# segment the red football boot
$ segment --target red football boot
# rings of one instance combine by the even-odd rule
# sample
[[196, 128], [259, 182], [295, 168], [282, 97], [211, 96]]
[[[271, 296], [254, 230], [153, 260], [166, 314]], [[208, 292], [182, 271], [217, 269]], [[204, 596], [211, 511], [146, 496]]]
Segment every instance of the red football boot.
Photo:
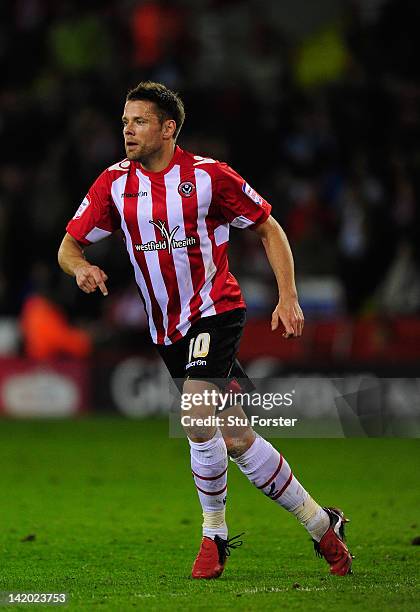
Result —
[[344, 576], [348, 574], [352, 573], [351, 569], [353, 557], [349, 551], [345, 543], [344, 526], [349, 520], [345, 518], [343, 512], [336, 508], [323, 508], [329, 516], [330, 520], [330, 526], [321, 539], [319, 543], [314, 540], [314, 547], [316, 552], [320, 557], [324, 557], [327, 562], [330, 566], [330, 573], [336, 575]]
[[218, 578], [223, 572], [227, 558], [230, 554], [230, 550], [238, 547], [242, 545], [242, 541], [237, 540], [243, 533], [230, 539], [226, 540], [216, 535], [213, 541], [210, 537], [204, 536], [202, 540], [199, 552], [194, 562], [192, 570], [192, 578], [199, 579], [211, 579]]

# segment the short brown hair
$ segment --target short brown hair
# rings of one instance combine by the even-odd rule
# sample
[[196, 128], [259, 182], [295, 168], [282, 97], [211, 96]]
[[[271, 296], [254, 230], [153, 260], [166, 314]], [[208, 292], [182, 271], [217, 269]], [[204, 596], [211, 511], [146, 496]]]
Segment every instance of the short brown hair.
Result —
[[145, 100], [154, 102], [157, 107], [159, 119], [162, 124], [165, 119], [173, 119], [176, 124], [176, 129], [174, 133], [174, 139], [176, 140], [178, 136], [185, 119], [185, 112], [183, 103], [178, 94], [169, 89], [164, 85], [160, 83], [149, 81], [144, 81], [139, 83], [136, 87], [130, 90], [127, 95], [126, 101], [137, 100]]

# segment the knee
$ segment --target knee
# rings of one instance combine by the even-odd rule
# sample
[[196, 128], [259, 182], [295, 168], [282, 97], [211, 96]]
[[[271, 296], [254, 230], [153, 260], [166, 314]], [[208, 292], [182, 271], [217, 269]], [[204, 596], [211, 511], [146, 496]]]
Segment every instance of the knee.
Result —
[[191, 442], [198, 443], [202, 443], [206, 442], [210, 440], [214, 437], [216, 431], [215, 427], [214, 429], [191, 427], [184, 427], [185, 432], [188, 438]]
[[201, 443], [206, 442], [213, 438], [216, 432], [216, 427], [211, 423], [206, 423], [208, 418], [200, 416], [200, 417], [192, 415], [182, 421], [183, 428], [186, 434], [190, 441], [197, 443]]
[[187, 379], [184, 383], [183, 390], [183, 398], [188, 398], [188, 408], [184, 407], [185, 412], [181, 415], [181, 423], [187, 436], [192, 442], [199, 443], [207, 442], [215, 435], [216, 429], [213, 419], [215, 408], [212, 404], [207, 395], [215, 386], [205, 381]]
[[227, 448], [228, 455], [234, 459], [239, 457], [250, 448], [254, 441], [256, 436], [255, 432], [251, 428], [249, 430], [237, 437], [228, 435], [224, 436], [225, 443]]

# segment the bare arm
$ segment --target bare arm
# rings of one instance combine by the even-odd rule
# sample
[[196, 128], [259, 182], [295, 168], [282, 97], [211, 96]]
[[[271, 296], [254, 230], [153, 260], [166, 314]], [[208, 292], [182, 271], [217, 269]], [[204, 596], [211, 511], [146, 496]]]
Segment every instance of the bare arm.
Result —
[[277, 329], [279, 324], [280, 319], [285, 328], [284, 338], [297, 337], [302, 335], [304, 320], [303, 314], [298, 301], [297, 291], [295, 285], [293, 256], [290, 247], [286, 234], [276, 220], [271, 215], [267, 220], [255, 229], [256, 233], [260, 236], [266, 251], [268, 259], [276, 278], [279, 292], [279, 301], [272, 315], [271, 328], [273, 331]]
[[104, 296], [108, 295], [108, 291], [105, 284], [108, 278], [104, 271], [97, 266], [90, 264], [85, 258], [82, 245], [69, 234], [66, 233], [60, 246], [58, 253], [58, 262], [63, 271], [70, 275], [75, 277], [77, 284], [81, 290], [87, 293], [94, 292], [98, 287]]

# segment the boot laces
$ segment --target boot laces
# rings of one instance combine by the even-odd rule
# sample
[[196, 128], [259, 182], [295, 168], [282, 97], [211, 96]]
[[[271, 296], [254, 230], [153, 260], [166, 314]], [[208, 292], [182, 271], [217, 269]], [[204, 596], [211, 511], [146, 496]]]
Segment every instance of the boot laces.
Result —
[[219, 559], [221, 564], [223, 564], [228, 556], [230, 556], [232, 550], [242, 546], [243, 542], [244, 541], [237, 539], [244, 535], [244, 532], [226, 540], [217, 535], [215, 536], [214, 540], [217, 546], [219, 554]]

